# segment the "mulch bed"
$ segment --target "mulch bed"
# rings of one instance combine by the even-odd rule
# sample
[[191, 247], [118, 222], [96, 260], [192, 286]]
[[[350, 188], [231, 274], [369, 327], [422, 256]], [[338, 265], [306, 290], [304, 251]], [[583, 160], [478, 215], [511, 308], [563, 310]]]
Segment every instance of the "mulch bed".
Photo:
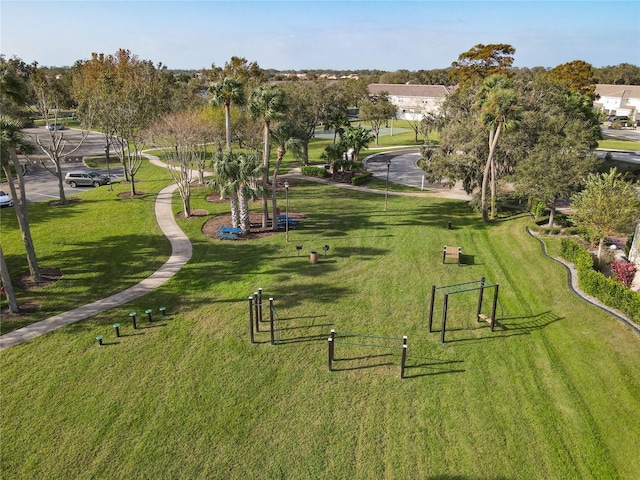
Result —
[[[262, 213], [250, 213], [250, 220], [252, 227], [250, 231], [247, 235], [238, 237], [238, 240], [253, 240], [274, 235], [285, 234], [284, 227], [274, 232], [270, 227], [262, 228]], [[217, 239], [216, 235], [220, 227], [225, 226], [232, 226], [231, 218], [231, 214], [225, 214], [216, 216], [207, 221], [202, 227], [202, 231], [205, 236], [213, 239]], [[289, 218], [299, 223], [303, 222], [307, 216], [300, 213], [288, 213]], [[295, 227], [290, 226], [288, 230], [293, 230]]]
[[[43, 280], [40, 282], [36, 282], [31, 275], [27, 272], [12, 279], [14, 288], [17, 289], [29, 290], [41, 288], [48, 286], [58, 281], [62, 276], [62, 272], [56, 268], [41, 268], [40, 272]], [[7, 320], [16, 319], [21, 317], [28, 316], [40, 310], [41, 304], [34, 302], [21, 302], [18, 297], [18, 305], [21, 312], [15, 313], [10, 312], [8, 306], [5, 305], [0, 308], [0, 314], [3, 320]], [[15, 296], [19, 297], [18, 292]]]

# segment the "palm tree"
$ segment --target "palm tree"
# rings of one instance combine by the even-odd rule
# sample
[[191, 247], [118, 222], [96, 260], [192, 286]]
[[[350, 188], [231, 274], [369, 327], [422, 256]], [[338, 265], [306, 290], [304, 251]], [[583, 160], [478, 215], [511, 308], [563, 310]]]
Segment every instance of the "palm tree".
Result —
[[[22, 169], [15, 150], [28, 152], [33, 150], [33, 146], [24, 139], [21, 129], [22, 125], [19, 121], [0, 115], [0, 151], [1, 167], [6, 177], [14, 203], [14, 209], [21, 231], [26, 251], [30, 274], [36, 282], [42, 281], [41, 275], [30, 230]], [[14, 168], [20, 188], [20, 198], [18, 198], [9, 162], [9, 158]]]
[[358, 127], [354, 128], [350, 127], [343, 135], [342, 140], [347, 149], [352, 149], [352, 161], [357, 164], [359, 159], [359, 154], [362, 148], [366, 148], [375, 138], [375, 134], [370, 130], [363, 127]]
[[[276, 164], [275, 163], [272, 180], [272, 211], [277, 212], [277, 178], [283, 158], [287, 151], [287, 148], [291, 148], [295, 149], [301, 147], [301, 142], [296, 136], [297, 128], [292, 122], [284, 122], [279, 124], [276, 128], [271, 131], [271, 135], [274, 141], [278, 144]], [[277, 223], [275, 220], [272, 225], [273, 231], [277, 230]]]
[[216, 83], [209, 88], [209, 92], [211, 95], [211, 103], [215, 105], [223, 105], [225, 112], [226, 142], [227, 149], [231, 151], [231, 127], [230, 108], [231, 104], [241, 105], [245, 105], [245, 96], [243, 86], [240, 82], [232, 78], [225, 78], [220, 82]]
[[2, 283], [3, 292], [6, 296], [10, 312], [14, 313], [18, 313], [20, 311], [15, 294], [10, 274], [9, 274], [4, 254], [0, 244], [0, 279]]
[[258, 181], [262, 174], [262, 166], [259, 161], [254, 155], [248, 154], [240, 154], [237, 156], [238, 164], [238, 188], [237, 193], [239, 206], [240, 220], [240, 226], [245, 234], [250, 231], [249, 200], [254, 200], [258, 197], [261, 190]]
[[476, 105], [479, 109], [483, 123], [489, 130], [489, 152], [483, 174], [481, 192], [482, 221], [488, 221], [488, 215], [486, 198], [488, 179], [491, 174], [491, 217], [494, 218], [495, 212], [496, 184], [497, 180], [494, 156], [499, 137], [503, 130], [508, 130], [517, 128], [519, 124], [519, 109], [516, 103], [517, 96], [511, 81], [507, 76], [498, 74], [490, 76], [483, 81], [479, 91], [479, 98]]
[[215, 182], [219, 189], [222, 196], [229, 195], [230, 203], [232, 222], [232, 226], [236, 227], [240, 226], [240, 218], [238, 201], [238, 197], [240, 170], [240, 166], [237, 157], [229, 150], [220, 154], [216, 154], [213, 161], [213, 171]]
[[283, 91], [273, 85], [262, 85], [255, 90], [252, 94], [249, 106], [249, 112], [252, 119], [260, 119], [263, 123], [263, 137], [264, 141], [263, 156], [263, 188], [262, 203], [263, 209], [262, 224], [263, 228], [267, 228], [269, 217], [267, 199], [265, 195], [268, 183], [271, 131], [271, 122], [283, 119], [285, 114], [286, 109], [285, 96]]

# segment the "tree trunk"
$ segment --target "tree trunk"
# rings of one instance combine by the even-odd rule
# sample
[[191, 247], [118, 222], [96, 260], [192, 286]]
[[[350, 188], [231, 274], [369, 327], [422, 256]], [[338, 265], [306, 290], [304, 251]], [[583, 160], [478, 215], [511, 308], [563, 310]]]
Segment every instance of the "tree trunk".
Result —
[[238, 192], [239, 216], [239, 225], [244, 233], [248, 233], [250, 230], [250, 217], [249, 212], [248, 199], [242, 193], [242, 188]]
[[496, 195], [497, 187], [497, 179], [495, 163], [494, 157], [492, 157], [491, 162], [491, 192], [490, 219], [496, 219], [497, 201]]
[[272, 179], [272, 210], [274, 217], [272, 224], [272, 230], [275, 231], [278, 229], [278, 223], [276, 215], [277, 209], [277, 178], [279, 171], [280, 166], [284, 155], [285, 155], [286, 151], [282, 146], [279, 146], [277, 155], [277, 159]]
[[263, 164], [264, 171], [263, 176], [262, 208], [262, 227], [267, 229], [269, 217], [269, 210], [267, 196], [267, 192], [269, 173], [270, 140], [270, 123], [265, 120], [264, 129], [264, 141]]
[[602, 256], [604, 248], [605, 238], [606, 237], [602, 237], [599, 241], [598, 245], [597, 256], [597, 263], [598, 269], [600, 269], [602, 265]]
[[231, 209], [232, 225], [234, 228], [240, 226], [240, 222], [239, 203], [238, 199], [239, 197], [238, 192], [230, 192], [230, 205]]
[[14, 209], [20, 228], [27, 256], [30, 274], [36, 282], [41, 282], [42, 280], [38, 264], [29, 224], [24, 183], [21, 166], [16, 154], [12, 149], [10, 154], [18, 180], [20, 191], [20, 196], [19, 200], [8, 163], [3, 165], [4, 172], [14, 201]]
[[4, 288], [4, 292], [6, 296], [10, 312], [15, 313], [19, 313], [19, 308], [13, 287], [11, 279], [1, 245], [0, 248], [0, 279]]
[[59, 194], [59, 200], [60, 204], [66, 205], [67, 203], [66, 195], [64, 190], [64, 186], [63, 173], [60, 164], [56, 163], [55, 167], [56, 171], [56, 177], [58, 182]]
[[231, 151], [231, 128], [230, 109], [230, 105], [226, 103], [224, 104], [225, 112], [225, 124], [226, 144], [227, 150]]
[[495, 130], [491, 129], [489, 136], [489, 153], [483, 174], [481, 193], [481, 204], [482, 218], [483, 222], [488, 222], [488, 212], [486, 196], [487, 196], [487, 188], [490, 171], [497, 142], [501, 131], [502, 123], [500, 122]]
[[308, 142], [303, 142], [302, 149], [303, 163], [304, 165], [308, 165], [309, 164], [308, 151]]
[[551, 203], [550, 208], [550, 212], [548, 226], [549, 228], [553, 227], [554, 223], [555, 214], [556, 210], [556, 202], [555, 200]]

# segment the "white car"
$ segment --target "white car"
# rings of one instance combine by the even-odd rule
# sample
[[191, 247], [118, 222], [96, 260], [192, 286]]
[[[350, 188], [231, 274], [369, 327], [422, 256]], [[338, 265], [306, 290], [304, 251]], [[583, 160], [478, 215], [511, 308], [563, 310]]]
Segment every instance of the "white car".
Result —
[[13, 206], [13, 202], [11, 196], [3, 191], [0, 190], [0, 207], [9, 207]]
[[63, 124], [52, 123], [54, 124], [47, 124], [46, 127], [48, 130], [53, 131], [61, 130], [65, 129], [65, 128]]

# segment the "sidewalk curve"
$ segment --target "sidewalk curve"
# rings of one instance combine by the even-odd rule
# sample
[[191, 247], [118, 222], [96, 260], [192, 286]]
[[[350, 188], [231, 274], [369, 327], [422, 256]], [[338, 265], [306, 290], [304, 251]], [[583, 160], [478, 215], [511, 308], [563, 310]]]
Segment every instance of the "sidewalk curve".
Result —
[[[125, 290], [108, 297], [57, 315], [0, 336], [0, 351], [32, 339], [59, 328], [85, 319], [97, 314], [129, 302], [143, 296], [162, 285], [175, 275], [192, 257], [192, 246], [189, 239], [178, 226], [172, 213], [172, 196], [178, 185], [173, 184], [160, 191], [156, 199], [155, 208], [156, 219], [160, 228], [171, 244], [172, 252], [168, 260], [157, 270], [139, 283]], [[166, 166], [156, 158], [148, 156], [151, 162], [157, 165]]]

